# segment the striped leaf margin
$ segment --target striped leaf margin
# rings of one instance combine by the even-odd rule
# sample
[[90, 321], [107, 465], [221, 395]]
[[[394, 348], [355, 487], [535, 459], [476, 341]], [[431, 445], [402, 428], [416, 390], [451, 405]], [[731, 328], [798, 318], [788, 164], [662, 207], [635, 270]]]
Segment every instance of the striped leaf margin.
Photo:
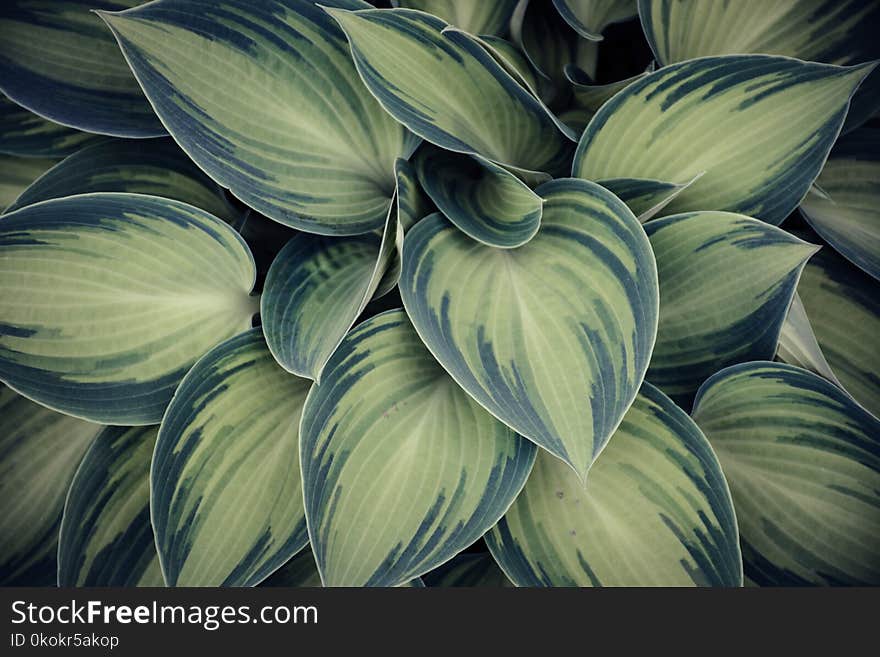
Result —
[[122, 10], [139, 4], [141, 0], [64, 0], [60, 2], [47, 2], [43, 0], [5, 0], [0, 6], [0, 32], [4, 37], [0, 42], [0, 91], [18, 104], [39, 115], [56, 123], [90, 132], [121, 137], [154, 137], [166, 133], [130, 72], [111, 35], [93, 10]]
[[68, 491], [59, 533], [58, 560], [58, 585], [64, 587], [94, 586], [99, 587], [164, 586], [150, 519], [150, 492], [149, 479], [150, 465], [158, 431], [158, 426], [146, 427], [107, 427], [97, 436], [80, 463]]
[[641, 223], [645, 223], [653, 218], [681, 193], [696, 181], [703, 174], [699, 174], [691, 180], [683, 183], [677, 183], [646, 179], [621, 178], [601, 180], [596, 182], [613, 193], [625, 203], [636, 216]]
[[797, 206], [820, 171], [845, 119], [850, 97], [874, 65], [843, 67], [805, 62], [783, 57], [756, 55], [699, 58], [668, 66], [631, 84], [602, 106], [581, 136], [571, 175], [594, 180], [613, 178], [642, 178], [666, 181], [688, 181], [701, 172], [706, 172], [664, 209], [667, 214], [697, 210], [723, 210], [745, 214], [777, 225]]
[[776, 350], [780, 332], [804, 265], [819, 248], [775, 227], [743, 215], [720, 212], [694, 212], [657, 219], [644, 225], [657, 261], [661, 299], [658, 334], [647, 375], [647, 379], [685, 407], [689, 406], [700, 384], [719, 369], [740, 362], [772, 358]]
[[595, 463], [585, 489], [571, 471], [545, 453], [540, 454], [524, 490], [501, 521], [485, 537], [490, 550], [508, 576], [519, 586], [741, 586], [742, 566], [734, 511], [729, 491], [717, 459], [704, 435], [689, 417], [657, 389], [645, 383], [607, 447]]
[[[250, 206], [277, 221], [308, 232], [329, 235], [354, 235], [382, 228], [393, 195], [395, 158], [409, 156], [418, 142], [382, 110], [362, 84], [353, 65], [344, 35], [322, 9], [308, 0], [282, 0], [266, 3], [239, 0], [161, 0], [121, 13], [101, 15], [113, 31], [135, 75], [167, 129], [188, 155], [212, 178]], [[322, 5], [352, 9], [370, 6], [358, 0], [328, 0]]]
[[303, 404], [311, 382], [288, 374], [275, 363], [259, 329], [252, 329], [217, 346], [197, 362], [181, 383], [162, 422], [150, 473], [152, 520], [165, 581], [172, 586], [254, 586], [270, 575], [307, 544], [300, 475], [298, 427]]
[[43, 118], [0, 95], [0, 153], [26, 157], [61, 158], [71, 154], [82, 147], [104, 141], [103, 137], [66, 127]]
[[476, 243], [438, 215], [422, 220], [405, 238], [400, 292], [408, 313], [425, 344], [448, 372], [472, 397], [509, 426], [568, 463], [583, 478], [621, 420], [641, 384], [655, 338], [658, 309], [658, 291], [654, 258], [644, 231], [629, 209], [606, 189], [584, 180], [564, 179], [546, 183], [535, 191], [545, 200], [541, 230], [528, 244], [517, 249], [499, 250]]
[[250, 327], [257, 300], [248, 296], [255, 279], [253, 258], [241, 238], [226, 224], [206, 212], [177, 201], [138, 194], [98, 193], [56, 199], [30, 205], [0, 219], [0, 256], [4, 283], [0, 299], [0, 378], [11, 387], [45, 405], [93, 421], [123, 425], [157, 424], [180, 380], [197, 358], [217, 343]]
[[0, 386], [0, 477], [0, 586], [55, 586], [57, 579], [57, 559], [58, 535], [67, 491], [81, 458], [102, 427], [98, 425], [54, 412], [23, 397], [6, 387]]
[[322, 384], [311, 389], [303, 412], [300, 443], [304, 494], [309, 533], [323, 583], [328, 586], [396, 586], [435, 568], [478, 539], [503, 514], [522, 487], [535, 459], [536, 447], [490, 416], [463, 392], [430, 356], [402, 310], [391, 310], [368, 319], [348, 334], [326, 367]]
[[880, 422], [834, 385], [810, 372], [782, 363], [752, 362], [725, 369], [706, 382], [698, 395], [693, 416], [715, 449], [730, 484], [740, 530], [746, 576], [759, 585], [858, 584], [880, 584]]

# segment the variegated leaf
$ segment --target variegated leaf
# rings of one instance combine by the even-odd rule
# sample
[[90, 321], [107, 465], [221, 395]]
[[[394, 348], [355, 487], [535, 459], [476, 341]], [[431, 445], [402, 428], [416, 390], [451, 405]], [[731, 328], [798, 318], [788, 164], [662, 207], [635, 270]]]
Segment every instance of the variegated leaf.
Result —
[[0, 218], [0, 257], [3, 285], [0, 295], [0, 379], [18, 391], [50, 407], [94, 421], [124, 425], [155, 424], [161, 418], [176, 386], [195, 360], [216, 343], [249, 328], [258, 300], [249, 296], [255, 280], [254, 262], [244, 242], [227, 224], [201, 210], [177, 201], [136, 194], [98, 193], [55, 199], [28, 206]]
[[31, 184], [48, 170], [57, 164], [57, 160], [51, 159], [24, 157], [0, 154], [0, 170], [2, 174], [0, 178], [0, 213], [14, 203], [21, 193]]
[[424, 576], [423, 579], [427, 587], [438, 587], [442, 588], [459, 587], [510, 587], [515, 586], [499, 567], [490, 553], [462, 553]]
[[537, 91], [539, 87], [538, 79], [527, 58], [517, 45], [503, 38], [483, 35], [478, 37], [478, 41], [515, 80], [534, 95], [539, 97]]
[[838, 141], [811, 191], [801, 203], [801, 210], [811, 227], [839, 253], [876, 279], [880, 279], [880, 128], [862, 128]]
[[819, 344], [829, 364], [846, 391], [875, 416], [880, 416], [880, 351], [877, 347], [877, 337], [880, 333], [880, 283], [825, 247], [806, 266], [798, 286], [798, 293], [803, 303]]
[[595, 41], [603, 40], [602, 32], [608, 25], [633, 18], [638, 15], [636, 0], [553, 0], [554, 5], [564, 19], [584, 38]]
[[93, 586], [101, 587], [164, 586], [150, 518], [150, 496], [149, 473], [158, 427], [146, 427], [106, 427], [96, 438], [84, 456], [70, 486], [61, 523], [58, 553], [58, 585], [66, 587]]
[[[291, 559], [287, 563], [261, 583], [260, 586], [267, 587], [321, 587], [322, 583], [312, 551], [307, 547]], [[399, 586], [407, 588], [421, 588], [425, 586], [421, 579], [416, 578]]]
[[646, 378], [687, 409], [701, 383], [723, 367], [748, 360], [771, 359], [775, 353], [781, 328], [805, 262], [819, 249], [776, 227], [742, 215], [720, 212], [695, 212], [661, 218], [645, 225], [657, 262], [661, 299], [658, 335]]
[[29, 157], [56, 158], [64, 157], [87, 145], [104, 141], [103, 137], [70, 128], [45, 119], [0, 95], [0, 153]]
[[594, 464], [585, 490], [575, 475], [560, 462], [541, 452], [523, 491], [497, 526], [485, 537], [490, 550], [509, 577], [520, 586], [741, 586], [742, 566], [733, 506], [723, 473], [709, 443], [694, 422], [666, 396], [649, 384], [645, 384], [610, 442]]
[[567, 463], [583, 478], [619, 423], [642, 382], [655, 338], [658, 308], [658, 291], [654, 258], [643, 230], [629, 209], [606, 189], [585, 180], [567, 179], [549, 182], [535, 190], [545, 201], [541, 230], [528, 244], [517, 249], [499, 250], [474, 242], [439, 215], [424, 219], [406, 236], [400, 292], [415, 327], [435, 357], [470, 395], [502, 421]]
[[128, 68], [111, 35], [92, 10], [121, 10], [139, 4], [141, 0], [67, 0], [51, 2], [44, 0], [4, 0], [0, 5], [0, 89], [12, 100], [31, 111], [56, 123], [90, 132], [123, 137], [152, 137], [166, 133]]
[[[126, 12], [102, 15], [114, 32], [136, 76], [168, 130], [190, 157], [211, 177], [249, 205], [273, 219], [308, 232], [331, 235], [353, 235], [381, 228], [390, 204], [394, 183], [394, 160], [399, 156], [408, 157], [418, 142], [384, 112], [358, 79], [344, 35], [322, 9], [309, 0], [282, 0], [266, 3], [237, 0], [159, 0]], [[321, 4], [352, 9], [369, 6], [359, 0], [328, 0]]]
[[518, 0], [493, 0], [488, 2], [484, 0], [390, 0], [393, 7], [406, 8], [420, 10], [438, 17], [450, 24], [474, 35], [503, 35], [508, 29], [511, 16]]
[[161, 424], [151, 471], [151, 509], [157, 545], [165, 581], [171, 586], [253, 586], [269, 576], [307, 544], [299, 463], [299, 420], [311, 381], [288, 374], [275, 363], [258, 328], [250, 330], [217, 346], [197, 362], [181, 383]]
[[241, 214], [226, 200], [221, 189], [194, 165], [170, 138], [144, 140], [113, 140], [87, 147], [68, 157], [43, 175], [26, 189], [6, 211], [11, 211], [37, 202], [72, 195], [94, 192], [123, 192], [147, 194], [179, 200], [203, 209], [231, 224], [238, 222]]
[[323, 367], [374, 294], [394, 286], [399, 271], [379, 290], [384, 276], [397, 255], [399, 234], [396, 201], [389, 212], [381, 239], [375, 235], [334, 238], [300, 233], [293, 237], [279, 253], [268, 272], [261, 301], [261, 318], [268, 347], [279, 364], [293, 374], [319, 381]]
[[520, 490], [534, 462], [536, 447], [491, 416], [461, 390], [425, 349], [403, 311], [392, 310], [368, 319], [348, 334], [325, 368], [322, 384], [312, 388], [304, 408], [301, 429], [301, 457], [304, 495], [310, 538], [325, 586], [392, 586], [401, 584], [445, 562], [473, 542], [499, 519]]
[[0, 586], [55, 586], [57, 579], [57, 560], [58, 532], [68, 488], [83, 454], [103, 427], [51, 411], [0, 385], [0, 472]]
[[782, 361], [809, 370], [822, 376], [839, 386], [843, 387], [828, 363], [815, 336], [808, 316], [799, 295], [795, 293], [790, 307], [781, 328], [776, 355]]
[[567, 64], [563, 70], [566, 78], [572, 86], [575, 104], [595, 114], [605, 102], [634, 82], [643, 78], [653, 72], [653, 62], [652, 66], [642, 73], [619, 81], [605, 84], [596, 84], [586, 72], [572, 64]]
[[506, 170], [491, 163], [426, 145], [419, 150], [415, 160], [416, 169], [422, 188], [446, 217], [460, 229], [474, 239], [490, 246], [512, 248], [525, 244], [538, 232], [542, 211], [542, 199], [518, 178]]
[[778, 225], [799, 203], [818, 174], [844, 120], [851, 95], [874, 66], [842, 67], [804, 62], [782, 57], [752, 55], [702, 58], [668, 66], [626, 87], [602, 106], [583, 133], [574, 160], [573, 175], [593, 180], [613, 178], [644, 178], [665, 181], [687, 181], [703, 171], [705, 174], [664, 208], [667, 214], [695, 210], [725, 210], [744, 214]]
[[398, 221], [404, 233], [406, 232], [421, 219], [435, 211], [432, 201], [427, 197], [418, 180], [414, 166], [408, 161], [399, 158], [395, 165], [398, 211]]
[[445, 149], [480, 156], [497, 164], [529, 172], [557, 172], [571, 150], [552, 113], [527, 90], [519, 85], [485, 49], [467, 33], [450, 28], [443, 20], [421, 12], [405, 9], [348, 11], [328, 9], [348, 36], [355, 63], [366, 85], [388, 112], [416, 134]]
[[653, 218], [681, 193], [699, 179], [703, 174], [699, 174], [692, 179], [683, 183], [676, 183], [646, 179], [622, 178], [601, 180], [597, 182], [623, 200], [642, 224]]
[[755, 362], [727, 368], [709, 379], [700, 390], [692, 415], [714, 447], [730, 484], [739, 527], [746, 575], [759, 585], [856, 584], [880, 584], [880, 422], [831, 383], [803, 369], [779, 363]]

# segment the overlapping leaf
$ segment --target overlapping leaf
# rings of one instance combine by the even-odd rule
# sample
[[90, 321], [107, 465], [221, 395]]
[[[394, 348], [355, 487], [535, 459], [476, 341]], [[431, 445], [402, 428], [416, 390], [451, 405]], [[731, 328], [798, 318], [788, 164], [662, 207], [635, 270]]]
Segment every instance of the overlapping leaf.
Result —
[[57, 559], [58, 534], [67, 491], [82, 456], [103, 427], [54, 412], [23, 397], [6, 387], [0, 386], [0, 471], [0, 586], [55, 586], [57, 579]]
[[450, 24], [474, 35], [502, 35], [508, 30], [510, 19], [518, 0], [493, 0], [489, 3], [485, 0], [392, 0], [392, 6], [419, 10], [435, 15]]
[[654, 341], [658, 309], [655, 261], [645, 234], [630, 210], [606, 189], [584, 180], [568, 179], [549, 182], [535, 190], [545, 201], [541, 230], [528, 244], [517, 249], [497, 250], [474, 242], [437, 214], [423, 220], [406, 236], [400, 290], [406, 309], [422, 339], [441, 364], [466, 391], [505, 423], [568, 463], [582, 478], [621, 420], [641, 384]]
[[6, 211], [11, 211], [43, 200], [93, 192], [123, 192], [147, 194], [180, 200], [200, 208], [232, 224], [240, 221], [240, 213], [227, 202], [221, 189], [194, 165], [169, 138], [145, 140], [113, 140], [87, 147], [68, 157], [29, 186]]
[[0, 219], [0, 260], [3, 285], [0, 291], [0, 378], [20, 392], [54, 409], [96, 421], [125, 425], [157, 424], [176, 386], [194, 361], [213, 345], [248, 328], [257, 305], [249, 295], [255, 276], [253, 260], [244, 242], [227, 224], [199, 209], [173, 200], [135, 194], [100, 193], [61, 198], [30, 205]]
[[10, 155], [0, 154], [0, 169], [3, 173], [0, 183], [0, 212], [14, 203], [21, 193], [33, 182], [56, 164], [58, 160], [40, 158], [22, 157]]
[[761, 55], [702, 58], [668, 66], [626, 87], [602, 106], [582, 135], [573, 164], [573, 175], [593, 180], [613, 178], [642, 178], [676, 182], [691, 180], [695, 175], [706, 172], [664, 209], [667, 214], [695, 210], [730, 210], [778, 225], [801, 200], [820, 171], [843, 122], [851, 95], [874, 65], [847, 68]]
[[814, 187], [801, 204], [801, 209], [811, 227], [838, 252], [875, 278], [880, 280], [880, 128], [862, 128], [837, 142]]
[[554, 5], [564, 19], [584, 38], [595, 41], [602, 40], [602, 32], [608, 25], [635, 17], [638, 13], [636, 0], [553, 0]]
[[153, 524], [165, 581], [173, 586], [251, 586], [261, 582], [308, 543], [302, 500], [298, 429], [302, 407], [311, 382], [288, 374], [276, 364], [257, 328], [223, 342], [199, 360], [180, 385], [162, 422], [151, 469], [151, 503]]
[[29, 157], [57, 158], [64, 157], [87, 145], [104, 141], [103, 137], [69, 128], [45, 119], [23, 108], [0, 95], [0, 153]]
[[[161, 0], [122, 13], [102, 15], [113, 30], [135, 74], [166, 127], [183, 149], [207, 174], [253, 208], [278, 221], [314, 233], [340, 235], [358, 234], [382, 228], [394, 186], [394, 161], [399, 156], [408, 157], [418, 142], [383, 111], [358, 79], [344, 35], [324, 10], [307, 0], [282, 0], [270, 3], [256, 3], [245, 0]], [[323, 5], [353, 9], [369, 6], [359, 0], [329, 0]]]
[[128, 68], [111, 35], [92, 10], [119, 10], [138, 5], [141, 0], [65, 0], [61, 3], [42, 0], [5, 0], [0, 7], [0, 90], [18, 104], [57, 123], [90, 132], [123, 137], [150, 137], [166, 134]]
[[880, 422], [831, 383], [805, 370], [780, 363], [756, 362], [731, 367], [713, 376], [700, 390], [693, 415], [717, 453], [731, 488], [740, 530], [746, 575], [760, 585], [850, 584], [877, 584], [880, 580]]
[[519, 586], [694, 586], [739, 586], [742, 582], [742, 568], [733, 505], [721, 468], [706, 438], [688, 416], [657, 389], [646, 383], [611, 440], [594, 465], [585, 490], [576, 476], [559, 461], [542, 452], [522, 493], [486, 539], [491, 551], [509, 577]]
[[396, 586], [443, 563], [475, 541], [499, 519], [520, 490], [534, 462], [536, 448], [493, 417], [467, 396], [433, 359], [401, 310], [385, 312], [362, 323], [348, 334], [327, 365], [321, 384], [312, 388], [303, 411], [301, 430], [301, 458], [304, 495], [310, 538], [325, 586]]
[[107, 427], [95, 439], [83, 458], [70, 485], [59, 533], [58, 562], [58, 585], [63, 586], [163, 586], [163, 581], [150, 518], [150, 496], [149, 473], [158, 427]]
[[798, 294], [794, 294], [787, 316], [781, 327], [776, 355], [782, 361], [807, 369], [824, 377], [839, 386], [843, 387], [828, 363], [819, 345], [803, 304]]
[[683, 183], [676, 183], [647, 179], [623, 178], [599, 180], [598, 183], [613, 193], [625, 203], [643, 224], [647, 222], [660, 212], [681, 193], [701, 177], [700, 173], [691, 180]]
[[746, 216], [720, 212], [697, 212], [665, 217], [645, 225], [657, 261], [661, 299], [658, 335], [646, 378], [687, 408], [702, 381], [723, 367], [748, 360], [771, 359], [775, 353], [781, 328], [805, 263], [818, 248], [782, 230]]

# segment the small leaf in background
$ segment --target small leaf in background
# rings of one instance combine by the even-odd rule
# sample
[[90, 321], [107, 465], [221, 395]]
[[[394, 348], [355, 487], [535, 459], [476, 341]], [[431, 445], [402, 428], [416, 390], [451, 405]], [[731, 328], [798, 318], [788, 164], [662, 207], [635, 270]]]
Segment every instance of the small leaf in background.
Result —
[[445, 216], [461, 230], [474, 239], [490, 246], [511, 248], [523, 245], [536, 234], [540, 225], [543, 201], [537, 194], [510, 172], [489, 162], [426, 145], [418, 151], [415, 162], [416, 170], [423, 189]]
[[259, 329], [252, 329], [217, 346], [196, 363], [181, 383], [161, 425], [151, 470], [151, 503], [153, 524], [165, 581], [172, 586], [252, 586], [264, 580], [308, 543], [302, 500], [298, 435], [300, 415], [311, 381], [289, 375], [274, 362]]
[[0, 180], [0, 212], [4, 211], [8, 206], [12, 205], [24, 190], [47, 171], [57, 164], [57, 160], [51, 159], [24, 157], [0, 154], [0, 170], [3, 174]]
[[[176, 141], [207, 174], [253, 208], [275, 220], [309, 232], [332, 235], [353, 235], [381, 228], [392, 200], [395, 158], [409, 156], [418, 142], [386, 114], [363, 86], [352, 63], [347, 42], [334, 21], [321, 8], [305, 0], [257, 3], [246, 0], [159, 0], [125, 12], [101, 15], [113, 30], [145, 92]], [[324, 5], [351, 9], [370, 6], [356, 0], [327, 0]]]
[[838, 141], [810, 193], [804, 198], [800, 208], [809, 225], [839, 253], [876, 279], [880, 279], [880, 128], [861, 128]]
[[880, 422], [834, 385], [809, 372], [786, 364], [758, 362], [735, 366], [719, 372], [702, 386], [692, 415], [715, 449], [731, 488], [741, 537], [746, 575], [759, 585], [878, 585], [880, 577]]
[[702, 174], [698, 174], [692, 180], [682, 183], [676, 183], [645, 179], [623, 178], [599, 180], [598, 183], [613, 193], [625, 203], [636, 216], [641, 223], [645, 223], [651, 219], [681, 193], [700, 178]]
[[506, 573], [520, 586], [741, 586], [742, 573], [734, 509], [722, 471], [710, 445], [694, 422], [657, 389], [646, 383], [608, 445], [593, 465], [585, 490], [575, 475], [557, 460], [541, 452], [524, 490], [487, 538], [488, 547]]
[[0, 95], [0, 153], [27, 157], [60, 158], [71, 154], [83, 146], [103, 142], [105, 138], [94, 134], [78, 131], [42, 118]]
[[843, 387], [828, 363], [819, 345], [804, 307], [799, 295], [795, 293], [780, 332], [776, 356], [784, 362], [802, 367], [822, 376], [842, 388]]
[[123, 425], [143, 425], [159, 423], [176, 386], [196, 359], [215, 344], [250, 327], [257, 301], [249, 296], [255, 277], [253, 260], [244, 242], [227, 224], [197, 208], [176, 201], [138, 194], [98, 193], [55, 199], [23, 208], [0, 218], [0, 245], [4, 282], [0, 299], [0, 377], [14, 388], [50, 407], [93, 421]]
[[880, 334], [880, 283], [825, 247], [809, 261], [798, 284], [798, 291], [818, 342], [829, 364], [846, 391], [871, 413], [880, 417], [880, 352], [877, 341]]
[[423, 220], [406, 237], [400, 289], [407, 311], [420, 336], [437, 359], [471, 396], [518, 432], [565, 461], [584, 479], [590, 466], [616, 428], [642, 382], [656, 331], [658, 300], [654, 258], [644, 232], [628, 208], [607, 190], [587, 181], [568, 179], [547, 183], [536, 190], [545, 201], [541, 232], [520, 249], [499, 250], [476, 243], [438, 215]]
[[368, 319], [348, 334], [326, 367], [321, 385], [312, 388], [302, 415], [301, 458], [305, 504], [310, 538], [325, 586], [395, 586], [433, 569], [479, 539], [501, 516], [523, 486], [534, 461], [537, 448], [495, 419], [462, 391], [426, 350], [403, 311], [392, 310]]
[[68, 488], [81, 459], [102, 426], [54, 412], [18, 394], [6, 386], [0, 386], [0, 471], [0, 586], [55, 586], [57, 581], [57, 558], [58, 534]]
[[[481, 156], [497, 164], [529, 172], [552, 172], [560, 168], [569, 150], [566, 137], [560, 131], [551, 113], [527, 90], [517, 84], [482, 46], [467, 34], [456, 30], [448, 30], [445, 22], [430, 15], [406, 9], [349, 11], [327, 9], [346, 33], [351, 44], [353, 57], [365, 84], [389, 113], [415, 133], [434, 144], [453, 151]], [[407, 67], [398, 66], [399, 61], [408, 61]], [[506, 116], [502, 123], [496, 119], [499, 114]]]
[[584, 38], [594, 41], [602, 40], [602, 32], [608, 25], [633, 18], [638, 15], [636, 0], [553, 0], [554, 5], [564, 19]]
[[605, 103], [584, 131], [575, 156], [572, 175], [593, 180], [613, 178], [646, 178], [679, 183], [705, 173], [663, 210], [667, 214], [696, 210], [730, 210], [778, 225], [798, 204], [819, 172], [843, 122], [850, 97], [874, 65], [846, 68], [761, 55], [701, 58], [665, 67], [635, 82]]
[[58, 563], [58, 585], [63, 587], [92, 586], [102, 587], [164, 586], [150, 518], [150, 466], [158, 430], [157, 426], [145, 427], [108, 427], [99, 433], [83, 458], [70, 485], [59, 532]]
[[485, 0], [391, 0], [392, 6], [396, 7], [420, 10], [435, 15], [450, 24], [474, 35], [503, 35], [508, 29], [510, 19], [518, 0], [493, 0], [489, 2]]
[[67, 0], [52, 2], [41, 0], [4, 0], [0, 7], [0, 90], [13, 101], [39, 115], [57, 123], [89, 132], [122, 137], [153, 137], [165, 134], [165, 130], [145, 98], [109, 32], [92, 10], [122, 10], [138, 5], [141, 0]]
[[665, 217], [644, 225], [657, 261], [661, 302], [657, 339], [646, 378], [687, 409], [700, 384], [718, 370], [735, 363], [772, 358], [776, 350], [780, 331], [805, 263], [819, 248], [775, 227], [742, 215], [720, 212], [697, 212]]
[[114, 140], [86, 147], [68, 157], [33, 183], [7, 208], [7, 212], [41, 201], [73, 195], [95, 192], [122, 192], [146, 194], [179, 200], [198, 207], [231, 224], [239, 222], [241, 213], [230, 205], [220, 188], [195, 166], [170, 138], [144, 140]]
[[425, 575], [423, 579], [426, 586], [446, 588], [453, 587], [513, 587], [514, 585], [499, 567], [490, 553], [461, 553], [451, 560]]

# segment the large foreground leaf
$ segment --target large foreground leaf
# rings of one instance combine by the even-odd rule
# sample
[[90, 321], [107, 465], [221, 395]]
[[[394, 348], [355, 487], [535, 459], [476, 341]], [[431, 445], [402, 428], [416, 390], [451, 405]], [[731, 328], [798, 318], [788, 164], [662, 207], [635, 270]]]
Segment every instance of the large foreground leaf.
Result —
[[103, 137], [69, 128], [45, 119], [23, 108], [0, 95], [0, 153], [31, 157], [57, 158], [64, 157], [87, 145], [104, 141]]
[[603, 105], [583, 133], [574, 160], [573, 175], [593, 180], [612, 178], [640, 178], [682, 182], [706, 172], [665, 208], [667, 214], [692, 210], [728, 210], [778, 224], [797, 206], [818, 174], [845, 118], [850, 96], [874, 66], [844, 67], [802, 62], [788, 58], [754, 55], [703, 58], [668, 66], [631, 84]]
[[184, 378], [162, 422], [151, 469], [151, 500], [153, 524], [165, 581], [172, 586], [251, 586], [261, 582], [308, 543], [303, 508], [299, 461], [298, 429], [302, 407], [311, 382], [288, 374], [276, 364], [257, 328], [222, 343], [203, 357]]
[[880, 283], [826, 248], [812, 258], [805, 268], [797, 288], [819, 344], [833, 371], [844, 388], [861, 404], [876, 416], [880, 417], [880, 352], [877, 346], [877, 340], [880, 333]]
[[456, 27], [475, 35], [503, 35], [508, 29], [510, 19], [518, 0], [493, 0], [488, 2], [484, 0], [392, 0], [392, 6], [420, 10], [436, 16]]
[[780, 331], [806, 260], [819, 249], [778, 228], [746, 216], [721, 212], [694, 212], [658, 219], [645, 225], [657, 261], [661, 299], [658, 335], [646, 378], [687, 408], [700, 384], [719, 369], [739, 362], [772, 358], [776, 350]]
[[149, 473], [158, 427], [108, 427], [99, 434], [85, 455], [70, 486], [61, 524], [58, 553], [58, 585], [67, 587], [88, 586], [163, 586], [163, 582], [150, 519], [150, 496]]
[[[306, 547], [259, 585], [263, 587], [321, 587], [322, 583], [313, 554], [310, 548]], [[403, 587], [418, 588], [424, 587], [424, 583], [418, 578], [416, 578], [399, 586]]]
[[544, 172], [558, 169], [567, 150], [566, 140], [549, 111], [527, 90], [519, 85], [478, 42], [464, 32], [445, 29], [449, 26], [441, 19], [414, 10], [396, 9], [356, 11], [328, 10], [345, 31], [350, 42], [355, 63], [366, 85], [388, 112], [416, 134], [445, 149], [484, 157], [492, 162], [525, 170]]
[[[268, 3], [243, 0], [160, 0], [119, 14], [101, 14], [113, 30], [137, 78], [172, 136], [205, 172], [253, 208], [278, 221], [311, 232], [323, 234], [358, 234], [382, 227], [394, 186], [394, 161], [399, 156], [407, 157], [417, 143], [376, 102], [358, 79], [343, 33], [323, 10], [308, 0], [284, 0]], [[369, 6], [357, 0], [328, 0], [325, 5], [349, 8]]]
[[0, 386], [0, 471], [0, 586], [55, 586], [57, 579], [57, 560], [58, 533], [68, 487], [82, 456], [103, 427], [51, 411], [17, 394], [8, 388]]
[[780, 363], [757, 362], [731, 367], [715, 375], [700, 389], [693, 416], [714, 447], [730, 484], [740, 530], [746, 575], [760, 585], [847, 584], [880, 584], [880, 422], [834, 385], [805, 370]]
[[255, 279], [253, 260], [244, 242], [227, 224], [203, 211], [177, 201], [135, 194], [99, 193], [55, 199], [26, 207], [0, 218], [0, 259], [3, 284], [0, 294], [0, 378], [20, 392], [54, 409], [96, 421], [123, 425], [157, 424], [177, 385], [194, 361], [217, 342], [249, 328], [256, 301], [248, 296]]
[[147, 194], [180, 200], [200, 208], [232, 224], [240, 220], [240, 213], [227, 202], [221, 189], [193, 164], [191, 160], [169, 139], [151, 139], [147, 140], [113, 140], [87, 147], [70, 156], [47, 172], [27, 188], [6, 211], [11, 211], [40, 201], [72, 195], [94, 192], [123, 192]]
[[14, 101], [32, 111], [57, 123], [91, 132], [124, 137], [149, 137], [165, 134], [164, 130], [128, 68], [110, 33], [92, 10], [120, 10], [139, 4], [140, 0], [67, 0], [51, 2], [44, 0], [4, 0], [0, 7], [0, 90]]
[[718, 462], [706, 438], [690, 418], [657, 389], [645, 383], [611, 441], [594, 465], [585, 489], [571, 471], [545, 453], [540, 454], [524, 490], [501, 521], [486, 537], [490, 550], [511, 579], [519, 586], [740, 586], [743, 580], [736, 521], [728, 488]]
[[395, 586], [426, 572], [454, 556], [477, 539], [499, 519], [520, 490], [534, 462], [536, 447], [496, 420], [467, 396], [431, 357], [401, 310], [391, 310], [365, 321], [348, 334], [327, 365], [322, 383], [312, 388], [303, 411], [300, 443], [304, 493], [310, 538], [325, 586]]
[[880, 128], [863, 128], [846, 136], [837, 143], [816, 182], [816, 186], [800, 205], [808, 224], [838, 252], [876, 279], [880, 279]]
[[528, 244], [517, 249], [499, 250], [476, 243], [438, 215], [424, 219], [406, 236], [400, 293], [417, 331], [437, 359], [466, 391], [501, 420], [572, 466], [582, 479], [616, 428], [641, 384], [653, 344], [657, 325], [658, 291], [654, 258], [643, 230], [629, 209], [606, 189], [588, 181], [568, 179], [549, 182], [535, 190], [545, 201], [541, 230]]

